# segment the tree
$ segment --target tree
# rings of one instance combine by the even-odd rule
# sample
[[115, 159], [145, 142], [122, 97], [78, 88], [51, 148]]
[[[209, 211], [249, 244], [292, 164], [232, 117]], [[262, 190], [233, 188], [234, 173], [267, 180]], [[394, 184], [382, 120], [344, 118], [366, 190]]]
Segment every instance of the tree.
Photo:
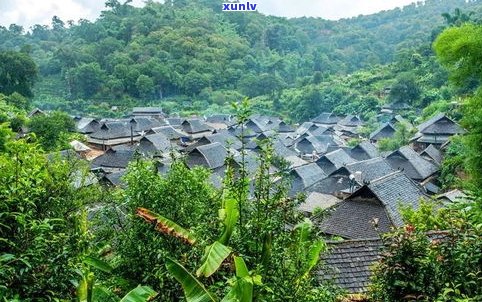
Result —
[[0, 53], [0, 93], [8, 95], [16, 92], [26, 97], [33, 97], [32, 88], [38, 73], [37, 66], [29, 55], [21, 52], [5, 51]]
[[93, 96], [100, 90], [103, 85], [105, 77], [105, 72], [103, 71], [98, 63], [89, 63], [87, 64], [83, 64], [78, 67], [72, 69], [71, 74], [73, 85], [73, 90], [76, 96], [85, 98], [89, 98]]
[[51, 151], [66, 147], [67, 143], [65, 134], [74, 130], [75, 126], [74, 122], [70, 116], [63, 112], [56, 111], [46, 115], [38, 115], [33, 117], [30, 121], [29, 125], [30, 131], [36, 134], [42, 147], [46, 150]]
[[408, 104], [412, 104], [420, 98], [421, 92], [420, 87], [417, 82], [416, 77], [412, 74], [408, 73], [404, 73], [397, 78], [395, 84], [391, 88], [389, 96], [389, 100], [393, 102], [407, 102]]
[[480, 192], [480, 196], [482, 196], [482, 118], [482, 88], [480, 85], [482, 82], [482, 70], [479, 65], [482, 60], [482, 39], [480, 39], [482, 32], [482, 25], [467, 24], [459, 27], [452, 27], [447, 29], [441, 33], [434, 43], [434, 47], [439, 61], [450, 71], [450, 78], [457, 86], [464, 86], [474, 81], [478, 84], [478, 88], [473, 95], [467, 98], [462, 107], [463, 118], [461, 122], [468, 132], [464, 137], [463, 141], [466, 148], [466, 171], [468, 171], [471, 177], [472, 188]]
[[136, 82], [136, 86], [139, 92], [139, 95], [144, 98], [148, 97], [152, 95], [154, 90], [154, 84], [153, 80], [149, 77], [145, 75], [141, 75], [137, 78]]

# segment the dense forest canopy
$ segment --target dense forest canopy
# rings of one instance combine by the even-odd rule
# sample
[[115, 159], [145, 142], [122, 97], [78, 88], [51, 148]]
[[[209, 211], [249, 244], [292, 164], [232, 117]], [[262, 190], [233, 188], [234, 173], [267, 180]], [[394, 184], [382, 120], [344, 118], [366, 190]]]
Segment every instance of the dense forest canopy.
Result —
[[[339, 94], [346, 94], [342, 87], [335, 87], [336, 92], [315, 88], [321, 95], [305, 95], [305, 90], [312, 91], [308, 85], [330, 83], [337, 79], [343, 83], [345, 75], [362, 70], [371, 73], [382, 65], [408, 57], [420, 64], [431, 56], [430, 43], [445, 24], [443, 13], [452, 13], [457, 7], [463, 12], [481, 12], [480, 1], [451, 0], [447, 1], [430, 0], [372, 15], [334, 21], [317, 18], [299, 18], [289, 19], [263, 15], [257, 12], [229, 14], [221, 12], [221, 1], [215, 0], [148, 2], [142, 9], [114, 0], [108, 0], [105, 9], [98, 20], [65, 21], [53, 16], [51, 25], [34, 25], [29, 30], [13, 24], [7, 28], [0, 27], [0, 50], [20, 50], [30, 53], [38, 65], [40, 78], [35, 88], [35, 104], [48, 109], [62, 109], [75, 113], [84, 112], [110, 114], [110, 106], [117, 106], [122, 111], [135, 104], [155, 103], [176, 111], [197, 112], [210, 108], [214, 111], [226, 111], [226, 104], [242, 95], [253, 97], [267, 95], [268, 102], [260, 100], [263, 108], [267, 106], [274, 111], [285, 111], [294, 121], [307, 116], [300, 115], [306, 108], [292, 109], [299, 101], [295, 96], [301, 93], [303, 101], [327, 99], [324, 110], [333, 110], [344, 100]], [[385, 84], [379, 77], [393, 78], [396, 70], [390, 74], [385, 71], [368, 80], [379, 85]], [[294, 89], [294, 93], [282, 94], [285, 89]], [[353, 106], [340, 111], [354, 111]]]

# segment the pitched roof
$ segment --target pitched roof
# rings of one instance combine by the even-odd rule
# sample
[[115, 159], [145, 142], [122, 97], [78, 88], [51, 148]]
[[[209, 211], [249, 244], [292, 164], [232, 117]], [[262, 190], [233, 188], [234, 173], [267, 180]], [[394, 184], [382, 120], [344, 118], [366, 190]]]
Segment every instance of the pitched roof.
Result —
[[322, 124], [327, 124], [327, 125], [339, 123], [338, 122], [343, 118], [338, 116], [333, 113], [329, 113], [325, 112], [323, 113], [322, 113], [313, 119], [312, 122]]
[[319, 154], [321, 153], [325, 153], [327, 150], [328, 146], [323, 145], [316, 137], [309, 135], [308, 135], [296, 142], [294, 144], [295, 149], [301, 152], [308, 153], [312, 153], [312, 151], [314, 151]]
[[285, 122], [283, 121], [281, 121], [276, 128], [277, 132], [281, 133], [285, 133], [294, 132], [295, 130], [294, 128]]
[[301, 179], [305, 188], [310, 186], [317, 182], [325, 177], [326, 177], [326, 175], [319, 166], [314, 163], [309, 163], [309, 164], [293, 168], [293, 169], [290, 174]]
[[227, 156], [227, 152], [225, 148], [221, 144], [216, 142], [211, 144], [204, 145], [197, 147], [193, 150], [187, 155], [187, 164], [191, 169], [195, 166], [203, 166], [210, 169], [215, 169], [220, 167], [224, 165], [224, 162]]
[[125, 175], [126, 171], [127, 170], [123, 170], [117, 172], [105, 174], [103, 177], [104, 180], [108, 182], [112, 185], [117, 186], [122, 186], [123, 184], [122, 177]]
[[[383, 204], [372, 200], [345, 200], [334, 207], [331, 211], [318, 225], [322, 232], [329, 235], [340, 236], [349, 239], [355, 239], [379, 237], [381, 233], [389, 232], [392, 224]], [[377, 220], [377, 226], [374, 224]]]
[[161, 108], [159, 107], [134, 107], [132, 111], [133, 114], [162, 114], [163, 112]]
[[418, 180], [422, 180], [432, 175], [438, 171], [438, 167], [434, 164], [428, 160], [424, 158], [408, 146], [404, 146], [386, 156], [386, 159], [394, 169], [403, 170], [410, 178]]
[[116, 150], [110, 149], [102, 155], [96, 158], [92, 162], [92, 167], [122, 168], [125, 169], [128, 165], [129, 162], [133, 159], [135, 152], [134, 150]]
[[372, 158], [378, 157], [379, 155], [378, 149], [374, 145], [367, 141], [362, 141], [356, 146], [350, 149], [346, 150], [352, 158], [356, 159], [357, 160], [364, 160]]
[[191, 134], [209, 131], [211, 130], [209, 126], [205, 124], [202, 120], [198, 119], [189, 119], [182, 122], [182, 126], [184, 131], [189, 134]]
[[355, 161], [346, 151], [340, 148], [338, 149], [333, 151], [325, 154], [317, 160], [317, 164], [321, 167], [322, 167], [322, 163], [328, 162], [332, 164], [334, 170], [325, 173], [328, 174], [341, 167], [351, 163], [354, 163]]
[[359, 172], [361, 172], [361, 180], [356, 180], [362, 184], [374, 180], [396, 171], [396, 169], [393, 169], [386, 160], [380, 157], [375, 158], [351, 163], [346, 165], [345, 168], [351, 174], [355, 175]]
[[173, 127], [180, 127], [185, 120], [184, 118], [176, 117], [169, 117], [166, 119], [169, 125]]
[[171, 126], [163, 126], [159, 127], [152, 128], [152, 129], [154, 132], [163, 134], [165, 136], [171, 140], [176, 139], [178, 139], [182, 137], [186, 137], [188, 135], [185, 133], [181, 132], [181, 131], [176, 129]]
[[333, 280], [335, 284], [346, 290], [350, 293], [361, 293], [366, 292], [372, 271], [371, 268], [376, 261], [380, 260], [382, 250], [384, 246], [383, 241], [378, 238], [371, 239], [348, 240], [340, 241], [328, 241], [328, 252], [322, 255], [322, 260], [326, 265], [318, 273], [321, 280]]
[[380, 140], [386, 138], [391, 138], [394, 134], [396, 131], [395, 127], [390, 123], [387, 123], [383, 124], [377, 129], [371, 133], [369, 137], [371, 141], [372, 140]]
[[327, 209], [337, 204], [342, 201], [342, 200], [330, 194], [326, 194], [315, 192], [310, 192], [307, 196], [305, 201], [298, 206], [298, 210], [309, 213], [313, 213], [315, 209], [319, 208], [320, 209]]
[[215, 115], [210, 115], [205, 117], [206, 122], [213, 123], [231, 123], [232, 116], [229, 114], [213, 114]]
[[132, 124], [133, 126], [133, 130], [137, 132], [147, 131], [153, 128], [157, 127], [162, 126], [161, 122], [153, 118], [147, 117], [134, 117], [128, 121], [127, 127], [130, 129], [130, 125]]
[[76, 124], [76, 128], [79, 133], [83, 133], [85, 134], [92, 133], [98, 130], [100, 130], [99, 129], [101, 125], [97, 119], [91, 118], [86, 118], [84, 117], [77, 120]]
[[419, 154], [422, 156], [424, 156], [428, 158], [437, 164], [440, 165], [442, 161], [443, 157], [442, 152], [433, 145], [431, 144]]
[[363, 125], [363, 121], [361, 120], [359, 116], [353, 115], [347, 115], [347, 116], [339, 121], [338, 124], [339, 125], [347, 127], [355, 127]]
[[224, 146], [226, 148], [231, 147], [237, 150], [241, 148], [242, 144], [240, 140], [236, 137], [232, 135], [227, 131], [220, 131], [214, 134], [205, 135], [204, 138], [205, 139], [211, 143], [213, 143], [217, 142]]
[[410, 178], [401, 171], [397, 171], [372, 181], [355, 192], [348, 198], [350, 199], [364, 195], [364, 190], [367, 189], [375, 195], [377, 199], [381, 201], [386, 208], [388, 215], [395, 226], [401, 226], [403, 223], [399, 209], [399, 204], [410, 206], [415, 209], [419, 206], [419, 199], [428, 197], [423, 192], [420, 187], [415, 184]]
[[[92, 138], [101, 140], [102, 139], [108, 140], [109, 139], [122, 138], [131, 137], [131, 129], [129, 124], [125, 122], [117, 121], [112, 122], [105, 122], [98, 130], [88, 136]], [[134, 130], [132, 133], [133, 136], [138, 136], [138, 132], [137, 134]]]
[[440, 113], [423, 123], [417, 126], [418, 131], [423, 134], [446, 134], [450, 135], [461, 134], [465, 133], [465, 130], [459, 125], [443, 113]]
[[157, 151], [164, 152], [170, 149], [171, 148], [171, 144], [169, 139], [164, 135], [160, 133], [157, 133], [153, 134], [147, 135], [140, 139], [139, 148], [142, 151], [155, 152]]
[[312, 122], [305, 122], [299, 126], [296, 130], [296, 134], [299, 135], [305, 134], [306, 132], [313, 131], [317, 130], [319, 128], [328, 129], [325, 127], [317, 125]]

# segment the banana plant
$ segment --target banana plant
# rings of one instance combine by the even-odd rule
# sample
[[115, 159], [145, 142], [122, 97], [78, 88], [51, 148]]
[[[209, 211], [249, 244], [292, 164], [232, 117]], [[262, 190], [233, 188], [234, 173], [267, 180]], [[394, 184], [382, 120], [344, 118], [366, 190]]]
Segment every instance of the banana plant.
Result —
[[195, 244], [196, 240], [192, 233], [170, 220], [145, 208], [137, 208], [136, 215], [142, 218], [147, 222], [153, 224], [158, 231], [167, 235], [170, 235], [174, 237], [178, 238], [182, 240], [186, 243], [191, 245]]
[[170, 258], [166, 258], [166, 268], [182, 286], [187, 302], [251, 302], [253, 299], [253, 289], [254, 285], [262, 285], [261, 276], [250, 273], [244, 261], [241, 257], [234, 257], [234, 261], [236, 270], [236, 276], [229, 281], [230, 285], [230, 290], [226, 296], [221, 300], [213, 294], [207, 290], [205, 286], [182, 265], [176, 261]]
[[[95, 286], [95, 276], [91, 269], [94, 268], [107, 273], [111, 273], [113, 269], [109, 264], [99, 259], [92, 257], [86, 257], [83, 261], [87, 268], [84, 272], [79, 272], [81, 275], [81, 279], [77, 287], [77, 298], [79, 302], [92, 302], [101, 301], [101, 299], [96, 299], [96, 296], [102, 294], [106, 296], [114, 296], [108, 290], [100, 286]], [[156, 292], [149, 287], [145, 286], [138, 286], [125, 295], [119, 302], [144, 302], [152, 300], [157, 294]]]

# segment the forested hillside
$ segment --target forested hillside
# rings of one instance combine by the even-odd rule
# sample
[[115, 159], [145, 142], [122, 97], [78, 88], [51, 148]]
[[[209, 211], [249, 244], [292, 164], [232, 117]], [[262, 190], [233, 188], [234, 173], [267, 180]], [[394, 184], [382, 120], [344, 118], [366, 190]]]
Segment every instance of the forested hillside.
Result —
[[[221, 12], [221, 1], [215, 0], [148, 2], [142, 9], [114, 0], [108, 0], [100, 18], [94, 22], [83, 20], [73, 22], [53, 17], [51, 25], [35, 25], [29, 30], [16, 25], [0, 29], [0, 50], [20, 50], [30, 53], [39, 67], [40, 76], [35, 87], [35, 104], [47, 109], [62, 109], [73, 113], [78, 112], [112, 115], [111, 107], [116, 106], [120, 113], [135, 104], [159, 104], [167, 110], [184, 112], [223, 111], [228, 103], [244, 95], [252, 97], [265, 95], [257, 101], [264, 110], [281, 111], [294, 120], [315, 116], [317, 112], [307, 112], [305, 105], [316, 111], [336, 109], [345, 113], [362, 109], [358, 106], [340, 107], [348, 96], [356, 103], [378, 104], [384, 100], [378, 91], [390, 86], [399, 73], [413, 69], [413, 64], [431, 66], [435, 73], [428, 75], [437, 78], [424, 89], [426, 95], [433, 86], [440, 87], [445, 83], [445, 77], [438, 74], [440, 69], [431, 57], [430, 43], [446, 22], [441, 14], [448, 13], [464, 18], [469, 11], [481, 14], [481, 1], [432, 0], [368, 16], [332, 21], [315, 18], [288, 19], [253, 13], [227, 14]], [[427, 78], [412, 75], [419, 86], [427, 84]], [[378, 66], [398, 61], [398, 68]], [[353, 90], [354, 86], [369, 87], [371, 91]], [[345, 75], [355, 72], [349, 83], [345, 82]], [[421, 103], [426, 103], [431, 96], [423, 95]], [[333, 82], [340, 82], [345, 87], [333, 86]]]

